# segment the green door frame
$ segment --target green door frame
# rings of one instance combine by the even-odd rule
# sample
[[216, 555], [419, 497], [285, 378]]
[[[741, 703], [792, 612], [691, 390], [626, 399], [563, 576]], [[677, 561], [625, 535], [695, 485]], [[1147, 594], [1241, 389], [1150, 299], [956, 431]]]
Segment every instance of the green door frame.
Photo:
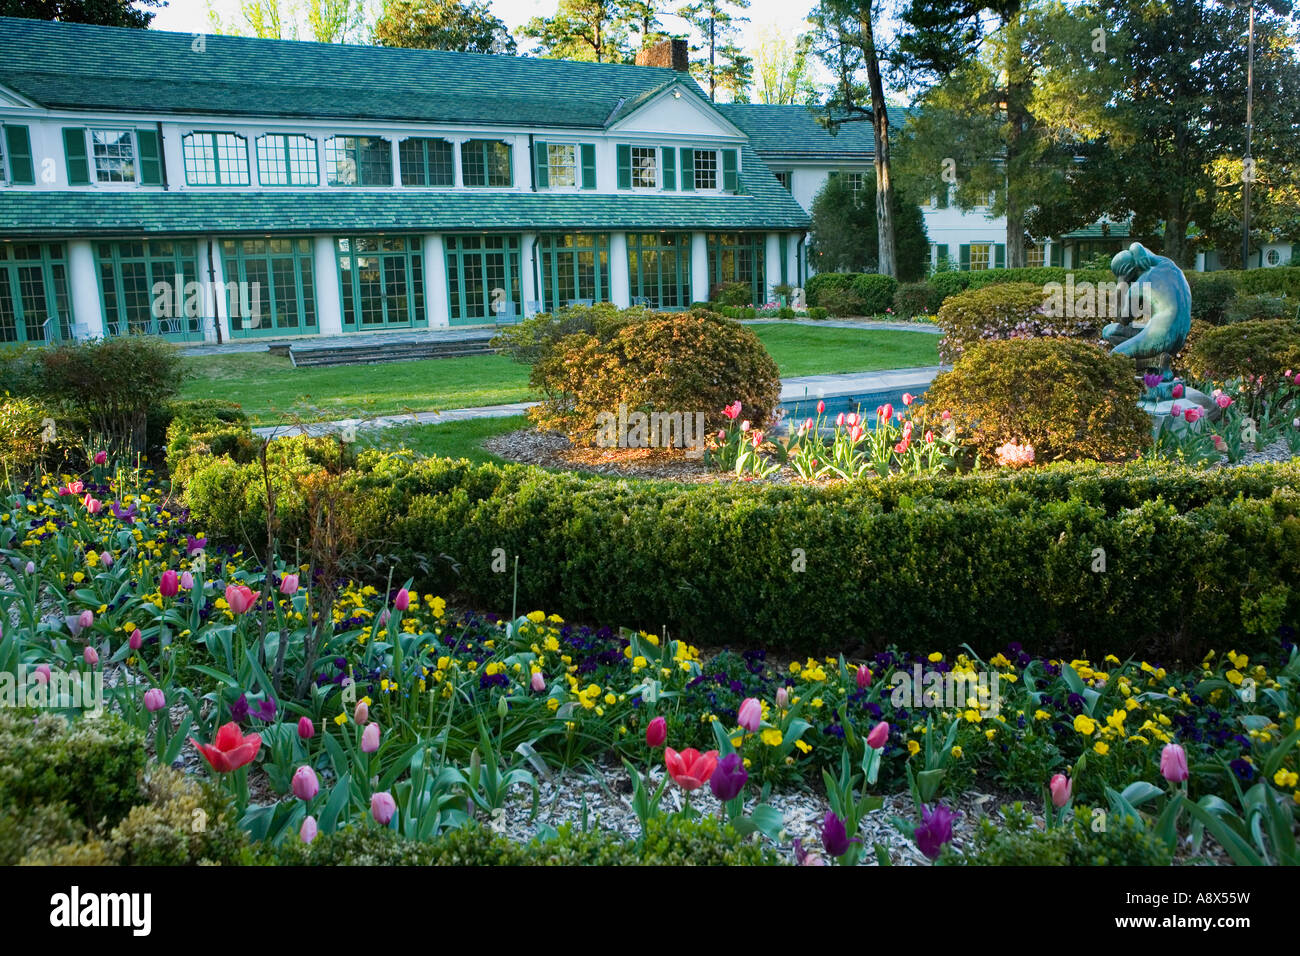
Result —
[[[447, 235], [444, 240], [447, 271], [447, 290], [449, 306], [449, 324], [454, 325], [488, 324], [510, 319], [513, 315], [522, 314], [522, 300], [521, 241], [519, 235], [501, 234], [486, 235], [468, 234], [464, 235]], [[508, 312], [500, 314], [493, 311], [494, 291], [486, 286], [491, 264], [488, 259], [499, 256], [504, 294]], [[470, 290], [465, 266], [467, 262], [476, 266], [476, 287]], [[483, 243], [500, 239], [501, 247], [490, 247]]]
[[[422, 238], [417, 236], [350, 235], [336, 237], [334, 241], [339, 280], [343, 333], [372, 330], [427, 327], [423, 283]], [[378, 274], [380, 314], [380, 322], [363, 322], [360, 270], [357, 259], [379, 259]], [[390, 273], [389, 266], [394, 262], [399, 263], [405, 286], [406, 318], [390, 318], [388, 286]], [[384, 248], [385, 244], [401, 241], [402, 249]], [[373, 249], [358, 248], [358, 243], [373, 243], [377, 246]], [[344, 268], [344, 260], [349, 260], [349, 268]], [[350, 280], [345, 285], [345, 270]]]
[[[13, 319], [13, 338], [0, 337], [0, 343], [9, 344], [45, 343], [44, 337], [29, 337], [23, 291], [30, 284], [19, 281], [21, 270], [39, 269], [41, 290], [47, 321], [52, 318], [51, 330], [53, 342], [72, 338], [72, 327], [66, 249], [62, 243], [38, 244], [17, 244], [5, 243], [0, 261], [0, 273], [3, 273], [4, 291], [7, 301], [0, 303], [0, 308], [8, 307]], [[16, 250], [33, 245], [39, 249], [39, 258], [18, 258], [11, 256]], [[62, 270], [62, 279], [55, 276], [56, 267]]]
[[[178, 238], [174, 239], [121, 239], [95, 242], [95, 251], [105, 335], [120, 335], [138, 332], [157, 335], [169, 341], [182, 342], [200, 341], [204, 338], [203, 328], [210, 315], [159, 317], [153, 316], [153, 289], [157, 282], [165, 282], [172, 287], [179, 277], [185, 285], [199, 281], [198, 244], [196, 239]], [[150, 303], [149, 314], [143, 325], [137, 323], [133, 328], [127, 310], [123, 269], [132, 266], [144, 267], [145, 287]], [[124, 255], [122, 247], [128, 243], [142, 245], [142, 255]], [[170, 254], [155, 250], [155, 246], [167, 243], [173, 245]], [[110, 308], [106, 278], [113, 283], [113, 304]], [[205, 311], [209, 304], [207, 295], [199, 295], [200, 309]], [[180, 291], [182, 303], [189, 301], [183, 286]]]
[[[541, 268], [541, 298], [543, 311], [554, 311], [568, 304], [569, 300], [592, 298], [597, 302], [610, 300], [610, 238], [608, 233], [549, 233], [539, 235], [537, 241], [537, 253]], [[584, 295], [580, 280], [581, 270], [580, 260], [583, 255], [591, 256], [594, 275], [594, 290], [591, 296]], [[571, 287], [563, 289], [557, 287], [560, 264], [565, 257], [571, 260], [573, 281]], [[577, 240], [585, 238], [591, 239], [591, 245], [562, 245], [563, 240]]]
[[[316, 334], [318, 330], [315, 302], [313, 241], [308, 237], [279, 237], [275, 239], [226, 239], [221, 241], [221, 253], [226, 287], [225, 291], [231, 338], [251, 338], [291, 334]], [[263, 311], [256, 324], [245, 328], [232, 304], [229, 283], [249, 284], [247, 272], [249, 262], [261, 262], [265, 268], [266, 288], [260, 291], [269, 307]], [[276, 262], [291, 262], [293, 283], [292, 302], [282, 309], [282, 303], [286, 303], [286, 290], [279, 289], [276, 282]], [[300, 320], [299, 325], [280, 325], [279, 316], [291, 308]], [[292, 244], [290, 252], [272, 252], [271, 243], [284, 240]], [[246, 242], [256, 242], [262, 245], [260, 252], [246, 253], [244, 247]]]

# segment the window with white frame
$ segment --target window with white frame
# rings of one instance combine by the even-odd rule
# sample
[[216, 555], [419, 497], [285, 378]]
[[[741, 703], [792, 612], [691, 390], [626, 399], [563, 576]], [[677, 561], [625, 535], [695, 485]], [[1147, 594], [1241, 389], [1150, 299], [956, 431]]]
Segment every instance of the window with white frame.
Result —
[[90, 129], [89, 132], [96, 183], [133, 183], [137, 181], [137, 170], [134, 134], [130, 129]]
[[975, 243], [970, 245], [970, 271], [976, 271], [989, 270], [992, 266], [992, 255], [993, 245], [989, 243]]
[[319, 174], [316, 142], [307, 136], [299, 135], [265, 134], [256, 140], [259, 182], [263, 185], [281, 186], [286, 185], [316, 186], [319, 182]]
[[576, 146], [572, 144], [564, 144], [548, 143], [547, 150], [548, 184], [550, 188], [576, 187], [578, 183], [577, 177]]
[[843, 175], [843, 180], [848, 189], [856, 196], [863, 188], [864, 184], [864, 176], [862, 172], [845, 172]]
[[643, 188], [652, 189], [657, 186], [657, 148], [653, 147], [633, 146], [631, 150], [632, 168], [632, 188]]
[[695, 190], [712, 190], [719, 188], [718, 175], [718, 158], [716, 150], [694, 150], [694, 170]]
[[243, 137], [230, 133], [204, 132], [192, 132], [182, 137], [183, 158], [187, 185], [250, 185], [246, 142]]

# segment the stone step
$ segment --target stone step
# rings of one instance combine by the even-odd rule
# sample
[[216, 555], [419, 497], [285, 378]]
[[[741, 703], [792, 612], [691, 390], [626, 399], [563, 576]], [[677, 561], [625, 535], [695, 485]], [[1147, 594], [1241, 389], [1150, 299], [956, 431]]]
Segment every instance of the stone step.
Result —
[[485, 340], [469, 341], [372, 343], [341, 346], [304, 348], [292, 347], [288, 355], [295, 367], [316, 367], [382, 363], [493, 354], [495, 350]]

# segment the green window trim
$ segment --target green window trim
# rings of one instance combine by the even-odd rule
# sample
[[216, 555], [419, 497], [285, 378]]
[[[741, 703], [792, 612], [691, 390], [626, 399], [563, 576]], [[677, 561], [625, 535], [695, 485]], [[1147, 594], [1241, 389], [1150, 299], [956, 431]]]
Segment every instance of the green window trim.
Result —
[[677, 190], [676, 150], [670, 147], [665, 147], [661, 149], [662, 167], [661, 187], [666, 191], [673, 191]]
[[721, 149], [722, 159], [722, 187], [724, 191], [733, 194], [739, 191], [738, 153], [736, 149]]
[[70, 340], [73, 336], [73, 323], [70, 304], [69, 281], [66, 250], [62, 244], [14, 243], [0, 243], [0, 344], [43, 344], [49, 341]]
[[521, 314], [521, 241], [516, 235], [445, 235], [445, 248], [450, 325], [462, 325], [495, 323], [514, 318]]
[[1001, 243], [994, 246], [994, 254], [992, 266], [994, 268], [1001, 269], [1006, 267], [1006, 245]]
[[[266, 133], [256, 139], [255, 146], [259, 184], [265, 187], [318, 186], [320, 181], [319, 160], [316, 139], [302, 134], [278, 134]], [[282, 178], [283, 182], [275, 181]]]
[[610, 284], [609, 235], [604, 233], [593, 234], [541, 234], [537, 241], [537, 254], [541, 269], [540, 291], [543, 311], [554, 311], [566, 306], [572, 301], [590, 299], [594, 302], [610, 301]]
[[617, 188], [621, 190], [630, 190], [632, 186], [632, 148], [630, 144], [618, 144], [616, 148], [617, 160]]
[[225, 282], [225, 296], [232, 337], [239, 338], [291, 334], [310, 334], [318, 331], [315, 301], [313, 241], [307, 237], [268, 239], [228, 239], [221, 242], [221, 258]]
[[[160, 137], [157, 129], [141, 129], [135, 131], [138, 148], [138, 182], [142, 185], [163, 185], [163, 161]], [[248, 185], [247, 156], [246, 144], [242, 137], [238, 137], [243, 143], [244, 175], [245, 181], [243, 185]]]
[[635, 304], [643, 299], [652, 308], [667, 311], [683, 310], [689, 308], [691, 301], [691, 233], [627, 233], [630, 300]]
[[590, 143], [580, 144], [581, 188], [585, 190], [595, 190], [597, 186], [597, 176], [596, 153], [595, 145]]
[[[17, 185], [35, 185], [34, 165], [31, 149], [29, 127], [22, 125], [4, 124], [4, 152], [8, 165], [8, 182]], [[0, 174], [4, 174], [4, 169], [0, 166]]]
[[66, 168], [70, 185], [87, 185], [91, 184], [89, 158], [86, 137], [86, 127], [72, 127], [62, 129]]
[[400, 141], [398, 151], [401, 185], [425, 187], [453, 187], [455, 178], [453, 146], [450, 142], [442, 138], [412, 137]]
[[766, 233], [739, 233], [707, 234], [708, 270], [711, 297], [715, 287], [726, 282], [743, 282], [751, 287], [751, 303], [756, 304], [765, 303], [767, 294], [766, 279]]
[[549, 189], [549, 144], [545, 141], [537, 140], [533, 142], [534, 185], [537, 190]]
[[695, 191], [695, 165], [694, 161], [695, 149], [684, 147], [679, 150], [680, 158], [680, 191]]
[[[247, 186], [251, 184], [247, 139], [239, 134], [222, 131], [193, 131], [182, 136], [182, 153], [186, 186]], [[141, 162], [142, 182], [149, 162], [146, 158], [145, 134], [141, 131]], [[157, 184], [161, 184], [161, 175], [159, 166]], [[150, 149], [156, 148], [156, 137]]]
[[959, 244], [959, 265], [961, 271], [970, 271], [971, 261], [971, 248], [970, 244]]
[[[95, 242], [96, 263], [106, 336], [136, 333], [156, 334], [173, 341], [202, 341], [204, 328], [215, 321], [211, 314], [211, 293], [199, 285], [197, 241], [191, 239], [138, 239]], [[181, 298], [181, 311], [198, 313], [175, 315], [177, 294]], [[198, 287], [197, 299], [189, 293]], [[166, 285], [158, 290], [159, 282]]]
[[333, 187], [393, 186], [392, 143], [386, 138], [374, 136], [336, 135], [325, 140], [326, 154], [326, 184]]
[[[498, 140], [466, 140], [461, 143], [462, 186], [472, 188], [508, 188], [513, 186], [513, 151], [508, 143]], [[545, 157], [545, 150], [537, 150], [541, 155]]]
[[420, 237], [350, 235], [334, 239], [338, 269], [343, 332], [388, 328], [421, 328], [427, 326], [424, 295], [424, 264]]

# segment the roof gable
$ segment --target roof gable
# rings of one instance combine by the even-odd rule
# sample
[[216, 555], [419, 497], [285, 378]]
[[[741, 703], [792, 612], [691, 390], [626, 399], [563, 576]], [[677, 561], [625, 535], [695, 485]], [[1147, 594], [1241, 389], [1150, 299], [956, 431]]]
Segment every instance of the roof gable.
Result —
[[745, 133], [734, 124], [705, 97], [694, 82], [675, 79], [657, 89], [644, 94], [635, 102], [624, 104], [617, 112], [610, 125], [611, 130], [622, 132], [668, 132], [690, 135], [745, 137]]

